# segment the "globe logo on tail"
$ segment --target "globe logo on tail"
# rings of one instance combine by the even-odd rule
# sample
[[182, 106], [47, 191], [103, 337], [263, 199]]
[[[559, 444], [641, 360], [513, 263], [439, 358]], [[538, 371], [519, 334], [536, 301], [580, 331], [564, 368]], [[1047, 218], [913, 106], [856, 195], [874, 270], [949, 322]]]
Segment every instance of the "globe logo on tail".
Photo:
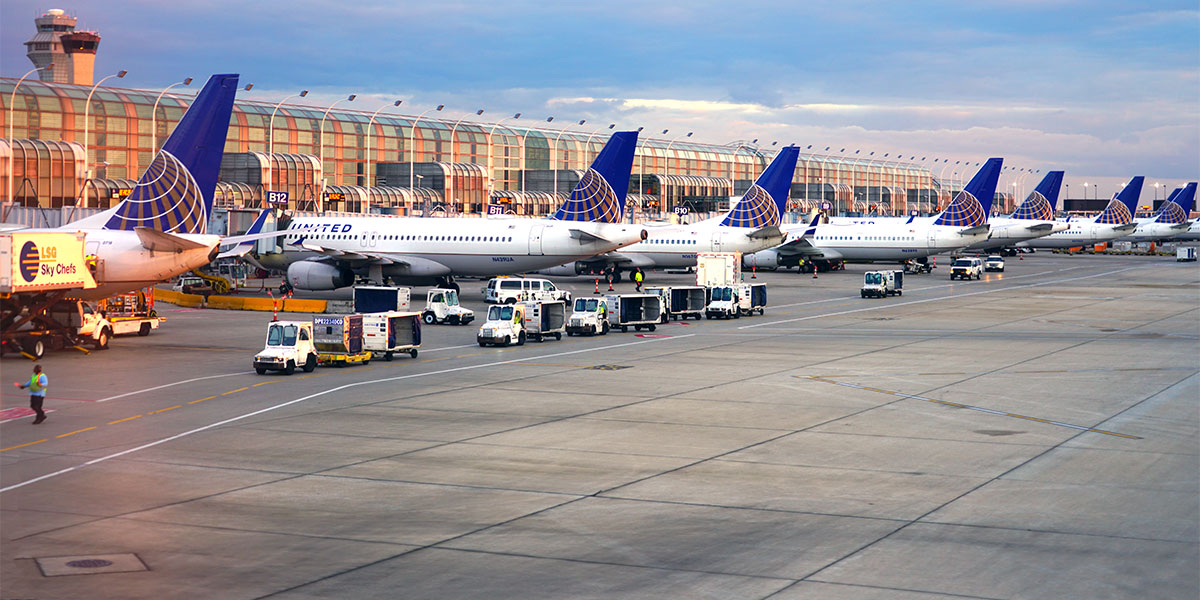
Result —
[[129, 197], [116, 208], [115, 212], [106, 225], [107, 229], [130, 231], [137, 227], [149, 227], [160, 231], [174, 233], [204, 233], [207, 227], [208, 217], [203, 195], [189, 170], [174, 156], [166, 151], [160, 151], [137, 184]]
[[1053, 220], [1053, 211], [1047, 198], [1038, 191], [1034, 191], [1017, 209], [1011, 217], [1015, 219], [1032, 220], [1042, 220], [1046, 221]]
[[1172, 224], [1182, 223], [1186, 221], [1188, 216], [1180, 205], [1173, 202], [1167, 202], [1162, 206], [1160, 215], [1155, 221], [1159, 223]]
[[1132, 216], [1128, 208], [1119, 200], [1114, 198], [1097, 218], [1095, 222], [1099, 224], [1116, 225], [1124, 225], [1132, 222]]
[[618, 223], [622, 217], [621, 208], [613, 189], [603, 176], [589, 168], [571, 193], [567, 201], [558, 209], [553, 218], [557, 220], [568, 221]]
[[720, 225], [736, 227], [759, 228], [772, 225], [780, 225], [781, 219], [778, 208], [775, 202], [767, 191], [755, 183], [725, 218]]
[[966, 191], [961, 191], [946, 208], [933, 224], [957, 227], [976, 227], [986, 224], [986, 215], [979, 200], [973, 195]]

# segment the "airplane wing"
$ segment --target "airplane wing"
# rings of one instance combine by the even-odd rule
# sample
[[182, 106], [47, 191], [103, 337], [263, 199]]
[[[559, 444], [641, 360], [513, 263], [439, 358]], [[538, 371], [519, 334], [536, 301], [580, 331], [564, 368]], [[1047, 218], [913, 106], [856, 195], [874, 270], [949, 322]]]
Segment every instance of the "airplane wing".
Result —
[[1039, 224], [1030, 225], [1025, 228], [1027, 231], [1037, 233], [1049, 231], [1053, 229], [1054, 225], [1050, 223], [1037, 223]]
[[990, 225], [985, 223], [974, 227], [966, 228], [959, 230], [958, 234], [962, 236], [971, 236], [983, 233], [987, 233], [990, 229]]
[[578, 229], [573, 228], [568, 230], [571, 238], [579, 240], [583, 242], [600, 241], [610, 243], [610, 241], [600, 236]]
[[778, 226], [773, 225], [769, 225], [760, 228], [748, 234], [748, 237], [752, 239], [765, 239], [783, 237], [784, 235]]
[[147, 227], [136, 227], [135, 232], [144, 247], [152, 251], [175, 252], [209, 247], [207, 245], [176, 235], [160, 231]]

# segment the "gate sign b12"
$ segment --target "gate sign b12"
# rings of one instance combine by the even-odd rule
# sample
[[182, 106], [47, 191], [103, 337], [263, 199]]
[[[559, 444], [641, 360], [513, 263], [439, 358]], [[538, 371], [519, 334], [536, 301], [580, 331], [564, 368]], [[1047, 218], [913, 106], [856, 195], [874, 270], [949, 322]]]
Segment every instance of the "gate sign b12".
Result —
[[268, 204], [278, 206], [287, 206], [289, 199], [289, 193], [285, 191], [268, 191], [266, 194], [266, 199]]

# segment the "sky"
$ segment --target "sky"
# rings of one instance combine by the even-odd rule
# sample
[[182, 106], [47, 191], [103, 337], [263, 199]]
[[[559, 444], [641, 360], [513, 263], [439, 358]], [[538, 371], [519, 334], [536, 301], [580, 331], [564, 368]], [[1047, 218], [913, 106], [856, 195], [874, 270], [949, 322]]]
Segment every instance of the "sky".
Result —
[[350, 107], [370, 111], [403, 98], [400, 114], [413, 114], [441, 103], [452, 119], [484, 108], [483, 122], [522, 112], [522, 121], [555, 116], [555, 123], [586, 121], [584, 132], [616, 122], [619, 130], [643, 127], [666, 140], [691, 131], [695, 141], [717, 144], [753, 139], [837, 152], [911, 157], [938, 173], [944, 159], [974, 162], [1001, 155], [1009, 167], [1001, 185], [1019, 181], [1027, 192], [1048, 169], [1065, 169], [1070, 197], [1081, 197], [1085, 181], [1093, 194], [1110, 198], [1132, 175], [1145, 175], [1150, 199], [1156, 182], [1169, 189], [1200, 177], [1200, 6], [1196, 1], [1126, 2], [1051, 0], [935, 0], [814, 2], [739, 0], [560, 2], [533, 1], [283, 0], [73, 0], [61, 4], [24, 0], [0, 1], [0, 76], [18, 77], [31, 67], [22, 44], [34, 34], [33, 19], [47, 9], [60, 7], [103, 36], [96, 64], [97, 77], [126, 68], [125, 88], [160, 89], [191, 75], [201, 82], [211, 73], [236, 72], [255, 88], [239, 98], [276, 102], [303, 89], [312, 90], [304, 102], [324, 106], [353, 92], [360, 96]]

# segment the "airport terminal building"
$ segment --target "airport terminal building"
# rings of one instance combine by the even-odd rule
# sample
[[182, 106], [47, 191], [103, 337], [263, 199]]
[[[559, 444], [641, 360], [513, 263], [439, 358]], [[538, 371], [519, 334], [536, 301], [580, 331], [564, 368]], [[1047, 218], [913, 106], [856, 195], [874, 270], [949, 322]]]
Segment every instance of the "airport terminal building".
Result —
[[[230, 125], [215, 203], [225, 208], [259, 208], [270, 198], [294, 210], [365, 212], [404, 215], [478, 215], [494, 212], [533, 216], [551, 213], [572, 188], [609, 137], [609, 127], [574, 123], [559, 130], [554, 123], [509, 118], [493, 123], [446, 118], [431, 109], [422, 117], [352, 110], [346, 100], [329, 109], [304, 105], [238, 100]], [[107, 207], [126, 195], [185, 111], [193, 96], [181, 93], [97, 87], [86, 105], [92, 87], [55, 82], [0, 78], [0, 113], [4, 137], [0, 144], [0, 201], [50, 208], [66, 206]], [[917, 159], [910, 161], [878, 160], [802, 149], [790, 194], [794, 213], [824, 207], [834, 214], [906, 214], [912, 211], [931, 212], [946, 204], [977, 167], [970, 164], [933, 173]], [[658, 139], [643, 132], [635, 155], [628, 206], [635, 219], [661, 218], [683, 208], [702, 214], [726, 209], [731, 196], [741, 194], [771, 159], [773, 148], [742, 142], [720, 145], [699, 144], [685, 139]], [[1013, 199], [998, 195], [996, 212], [1010, 212]], [[7, 183], [10, 169], [14, 176], [10, 198]]]

